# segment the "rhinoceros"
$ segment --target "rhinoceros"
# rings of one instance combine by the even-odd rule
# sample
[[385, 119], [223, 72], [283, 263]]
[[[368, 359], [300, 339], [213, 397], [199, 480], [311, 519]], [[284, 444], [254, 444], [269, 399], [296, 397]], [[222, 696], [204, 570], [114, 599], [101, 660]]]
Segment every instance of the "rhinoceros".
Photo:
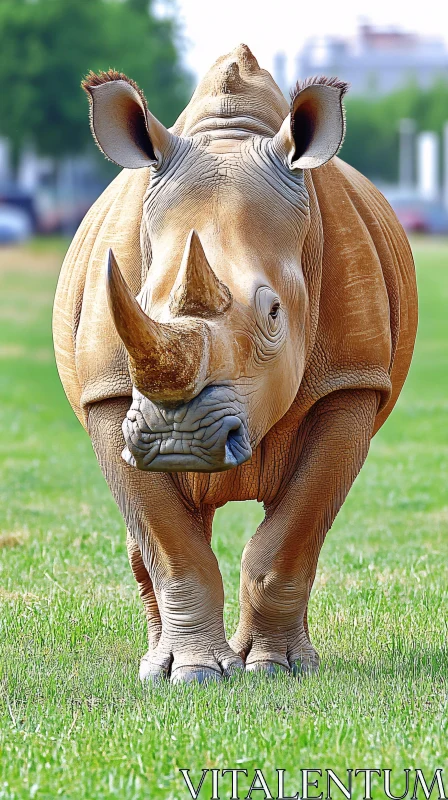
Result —
[[[141, 89], [123, 74], [111, 70], [85, 78], [93, 135], [104, 154], [123, 169], [90, 209], [74, 238], [63, 265], [55, 299], [54, 338], [59, 373], [69, 401], [90, 436], [99, 463], [126, 523], [128, 553], [147, 616], [149, 648], [140, 665], [141, 680], [169, 679], [174, 683], [224, 678], [237, 670], [302, 673], [316, 670], [319, 658], [309, 638], [307, 607], [323, 541], [367, 455], [370, 441], [392, 411], [409, 369], [416, 331], [417, 303], [413, 258], [402, 227], [384, 197], [368, 180], [336, 156], [345, 135], [343, 97], [348, 85], [335, 78], [311, 78], [295, 85], [289, 105], [273, 79], [244, 44], [215, 62], [172, 129], [167, 129], [150, 112]], [[243, 551], [240, 580], [240, 622], [228, 641], [223, 622], [224, 585], [210, 541], [215, 510], [229, 501], [252, 499], [264, 503], [266, 517]]]

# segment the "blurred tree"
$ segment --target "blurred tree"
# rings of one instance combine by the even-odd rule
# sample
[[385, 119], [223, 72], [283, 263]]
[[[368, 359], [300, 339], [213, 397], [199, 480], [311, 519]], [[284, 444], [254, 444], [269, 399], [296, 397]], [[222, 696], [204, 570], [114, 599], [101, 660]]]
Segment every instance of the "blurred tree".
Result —
[[151, 111], [167, 124], [172, 124], [188, 99], [190, 80], [180, 62], [178, 29], [173, 19], [155, 17], [149, 0], [0, 0], [0, 73], [2, 77], [2, 90], [0, 94], [0, 134], [7, 136], [11, 141], [16, 159], [25, 142], [31, 141], [39, 153], [57, 157], [82, 152], [91, 139], [87, 122], [87, 102], [79, 84], [83, 76], [90, 68], [96, 71], [112, 67], [127, 74], [139, 83], [146, 94]]
[[448, 120], [448, 81], [441, 78], [425, 91], [413, 83], [396, 92], [374, 100], [364, 97], [347, 97], [346, 103], [347, 119], [347, 133], [341, 153], [342, 158], [370, 178], [393, 182], [398, 179], [398, 136], [400, 119], [411, 118], [415, 120], [417, 132], [424, 130], [430, 130], [441, 134], [444, 123]]

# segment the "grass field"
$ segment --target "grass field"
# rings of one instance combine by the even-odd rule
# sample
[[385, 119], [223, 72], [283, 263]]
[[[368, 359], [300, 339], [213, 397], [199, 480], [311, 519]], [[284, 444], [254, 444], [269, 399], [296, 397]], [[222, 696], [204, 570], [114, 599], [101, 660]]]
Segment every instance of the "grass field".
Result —
[[[373, 442], [369, 458], [324, 546], [310, 608], [310, 630], [322, 658], [320, 675], [299, 681], [283, 674], [272, 680], [249, 674], [224, 685], [142, 688], [137, 679], [138, 660], [145, 650], [145, 627], [136, 587], [127, 562], [123, 524], [101, 476], [88, 439], [69, 408], [55, 371], [50, 330], [51, 306], [60, 254], [56, 243], [48, 253], [41, 247], [0, 253], [0, 798], [69, 798], [73, 800], [183, 798], [190, 796], [178, 769], [189, 768], [196, 784], [203, 768], [261, 768], [276, 790], [275, 768], [287, 770], [286, 793], [297, 791], [300, 768], [390, 768], [398, 771], [392, 792], [402, 794], [404, 767], [433, 770], [446, 765], [448, 752], [447, 691], [448, 374], [448, 241], [414, 242], [419, 281], [421, 318], [417, 350], [410, 377], [394, 414]], [[223, 572], [227, 594], [226, 621], [231, 630], [237, 619], [238, 566], [242, 548], [262, 516], [261, 507], [250, 503], [229, 505], [217, 513], [214, 544]], [[222, 782], [221, 799], [231, 797], [229, 776]], [[199, 797], [212, 797], [209, 775]], [[240, 796], [245, 797], [250, 783], [242, 777]]]

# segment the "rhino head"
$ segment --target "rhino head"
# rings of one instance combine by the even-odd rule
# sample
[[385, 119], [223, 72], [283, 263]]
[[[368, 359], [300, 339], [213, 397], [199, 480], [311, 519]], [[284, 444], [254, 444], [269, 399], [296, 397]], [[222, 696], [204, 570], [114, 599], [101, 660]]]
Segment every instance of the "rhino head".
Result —
[[295, 87], [290, 108], [269, 73], [261, 69], [249, 49], [243, 44], [230, 54], [218, 60], [199, 86], [189, 104], [171, 131], [165, 128], [150, 112], [138, 86], [118, 72], [89, 75], [84, 84], [90, 98], [92, 129], [98, 145], [107, 157], [124, 168], [149, 168], [149, 184], [144, 200], [141, 230], [141, 250], [150, 267], [140, 295], [134, 298], [110, 250], [107, 261], [107, 281], [109, 304], [115, 325], [128, 353], [130, 373], [134, 387], [133, 402], [122, 427], [127, 445], [123, 455], [129, 463], [144, 470], [218, 472], [245, 463], [268, 431], [285, 415], [295, 398], [303, 376], [310, 345], [309, 299], [301, 263], [302, 247], [310, 225], [310, 205], [303, 171], [321, 166], [336, 154], [344, 137], [343, 96], [347, 86], [337, 80], [317, 79]]

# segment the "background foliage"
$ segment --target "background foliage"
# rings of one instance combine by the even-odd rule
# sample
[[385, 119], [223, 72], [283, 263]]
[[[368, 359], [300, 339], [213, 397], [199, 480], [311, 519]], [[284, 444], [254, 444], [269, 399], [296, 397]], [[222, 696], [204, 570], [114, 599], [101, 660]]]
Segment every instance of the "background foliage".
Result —
[[432, 130], [440, 134], [448, 116], [448, 82], [441, 79], [428, 89], [424, 90], [413, 84], [389, 95], [372, 100], [369, 96], [361, 97], [346, 97], [347, 131], [345, 141], [340, 155], [346, 161], [370, 178], [393, 182], [398, 181], [398, 131], [400, 118], [410, 118], [416, 121], [416, 131]]
[[126, 73], [140, 84], [146, 94], [152, 112], [166, 124], [172, 124], [188, 100], [190, 80], [180, 61], [180, 44], [177, 26], [172, 18], [156, 18], [148, 0], [15, 0], [0, 0], [0, 72], [2, 76], [2, 90], [0, 94], [0, 134], [9, 137], [14, 147], [16, 160], [25, 141], [32, 141], [40, 154], [56, 156], [82, 152], [91, 141], [86, 112], [86, 100], [80, 88], [80, 81], [87, 71], [114, 68]]
[[[2, 77], [2, 90], [0, 94], [0, 135], [8, 136], [13, 146], [13, 157], [16, 162], [25, 143], [32, 142], [39, 153], [56, 157], [80, 153], [92, 145], [87, 123], [86, 101], [79, 87], [80, 80], [87, 71], [114, 68], [126, 73], [140, 84], [147, 97], [151, 111], [167, 125], [171, 124], [188, 101], [193, 81], [181, 63], [182, 45], [177, 24], [173, 17], [159, 18], [154, 12], [152, 0], [12, 0], [0, 0], [0, 69]], [[394, 182], [397, 178], [399, 119], [406, 117], [418, 120], [418, 130], [433, 130], [440, 133], [447, 116], [448, 100], [448, 82], [441, 79], [428, 89], [423, 91], [414, 83], [390, 95], [374, 99], [367, 97], [347, 97], [347, 133], [341, 156], [372, 179]]]

